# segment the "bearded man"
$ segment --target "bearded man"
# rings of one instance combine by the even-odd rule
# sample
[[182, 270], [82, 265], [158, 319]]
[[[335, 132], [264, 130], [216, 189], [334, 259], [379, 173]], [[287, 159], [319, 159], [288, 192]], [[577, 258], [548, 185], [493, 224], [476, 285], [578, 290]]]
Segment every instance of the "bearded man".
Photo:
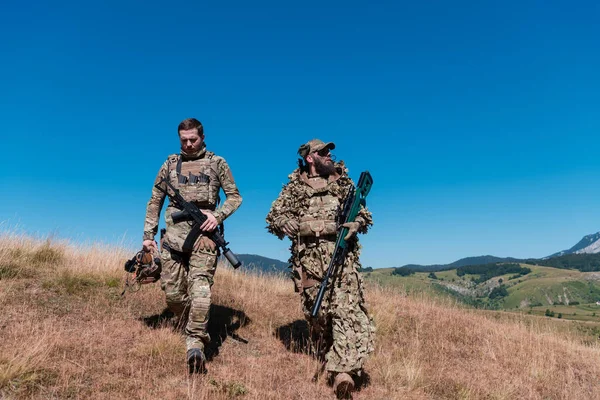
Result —
[[291, 241], [291, 254], [290, 263], [296, 291], [300, 293], [303, 310], [311, 331], [311, 344], [316, 355], [324, 363], [337, 398], [349, 397], [363, 371], [363, 364], [374, 348], [374, 325], [365, 307], [359, 258], [360, 248], [356, 234], [365, 233], [372, 224], [371, 213], [362, 206], [354, 221], [341, 225], [348, 228], [347, 240], [348, 252], [343, 264], [339, 266], [331, 280], [332, 290], [327, 290], [318, 317], [312, 318], [311, 313], [320, 285], [333, 254], [339, 227], [336, 220], [341, 206], [354, 185], [343, 162], [333, 163], [330, 151], [335, 148], [334, 143], [314, 139], [299, 147], [298, 153], [302, 158], [299, 162], [300, 166], [289, 175], [289, 181], [283, 188], [279, 196], [274, 202], [266, 218], [268, 231], [282, 239], [287, 236]]

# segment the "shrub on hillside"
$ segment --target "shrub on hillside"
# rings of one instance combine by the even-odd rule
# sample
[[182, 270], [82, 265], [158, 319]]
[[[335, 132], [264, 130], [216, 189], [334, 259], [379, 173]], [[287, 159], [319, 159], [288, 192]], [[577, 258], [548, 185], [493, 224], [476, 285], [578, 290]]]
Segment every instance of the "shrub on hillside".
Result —
[[411, 275], [415, 273], [415, 271], [410, 268], [402, 267], [398, 267], [393, 270], [392, 275], [407, 276]]
[[511, 273], [517, 274], [513, 276], [522, 276], [530, 273], [531, 271], [529, 268], [523, 267], [516, 263], [491, 263], [493, 264], [475, 265], [465, 266], [457, 268], [457, 275], [462, 276], [466, 274], [473, 275], [479, 275], [478, 279], [474, 279], [474, 283], [482, 283], [496, 276], [499, 276]]
[[492, 290], [489, 295], [488, 297], [491, 299], [502, 298], [508, 296], [508, 292], [505, 286], [504, 285], [500, 285]]
[[4, 250], [2, 259], [0, 262], [0, 279], [30, 278], [37, 275], [41, 266], [56, 266], [65, 260], [64, 249], [61, 247], [51, 245], [49, 241], [47, 241], [40, 246], [34, 247], [10, 247]]
[[31, 270], [18, 263], [11, 261], [0, 263], [0, 280], [6, 279], [23, 278], [32, 277], [33, 275]]
[[81, 273], [75, 273], [68, 270], [64, 270], [59, 273], [51, 275], [42, 283], [42, 287], [52, 290], [58, 293], [62, 293], [72, 295], [87, 293], [91, 287], [98, 287], [102, 285], [102, 282], [97, 278], [89, 274]]
[[48, 241], [44, 245], [37, 249], [31, 254], [30, 258], [32, 263], [37, 265], [46, 264], [58, 264], [64, 260], [64, 253], [63, 249], [53, 246], [52, 247]]

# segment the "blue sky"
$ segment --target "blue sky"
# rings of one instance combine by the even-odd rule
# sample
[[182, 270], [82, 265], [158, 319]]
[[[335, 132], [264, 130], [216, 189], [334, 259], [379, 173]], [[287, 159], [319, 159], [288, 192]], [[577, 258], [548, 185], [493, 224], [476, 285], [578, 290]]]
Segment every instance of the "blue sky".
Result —
[[287, 260], [289, 243], [266, 233], [264, 217], [296, 162], [297, 146], [315, 137], [337, 143], [336, 158], [345, 160], [355, 180], [366, 169], [374, 176], [374, 186], [367, 200], [376, 224], [363, 240], [363, 265], [377, 267], [451, 262], [462, 257], [487, 254], [518, 257], [541, 257], [574, 245], [583, 235], [600, 231], [598, 134], [600, 126], [600, 7], [597, 2], [548, 1], [498, 2], [288, 2], [108, 2], [14, 2], [4, 5], [0, 18], [0, 133], [2, 140], [0, 178], [0, 229], [63, 237], [85, 242], [99, 241], [137, 247], [141, 239], [145, 209], [156, 172], [169, 153], [178, 153], [177, 124], [186, 117], [196, 117], [204, 123], [207, 147], [228, 160], [245, 202], [227, 222], [227, 237], [234, 251]]

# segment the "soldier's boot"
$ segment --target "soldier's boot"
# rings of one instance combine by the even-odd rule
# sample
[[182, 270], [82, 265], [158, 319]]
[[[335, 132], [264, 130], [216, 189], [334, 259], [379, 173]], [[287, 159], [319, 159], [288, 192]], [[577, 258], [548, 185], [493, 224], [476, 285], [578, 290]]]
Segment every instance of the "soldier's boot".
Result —
[[204, 354], [202, 350], [197, 348], [187, 350], [187, 362], [190, 374], [199, 373], [206, 373], [206, 369], [205, 365], [206, 359]]
[[348, 399], [352, 397], [352, 392], [354, 389], [354, 382], [351, 376], [347, 373], [338, 373], [334, 379], [333, 388], [335, 394], [338, 399]]

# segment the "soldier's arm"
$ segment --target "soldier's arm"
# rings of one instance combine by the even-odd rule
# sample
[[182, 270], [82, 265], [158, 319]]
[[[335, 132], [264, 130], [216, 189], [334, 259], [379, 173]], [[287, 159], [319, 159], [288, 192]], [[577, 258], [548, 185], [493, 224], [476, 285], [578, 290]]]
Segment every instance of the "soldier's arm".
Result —
[[[147, 205], [144, 229], [143, 240], [153, 240], [158, 230], [160, 214], [162, 208], [166, 197], [166, 194], [153, 186], [152, 193]], [[167, 168], [168, 160], [161, 167], [155, 180], [155, 185], [159, 183], [164, 178], [167, 176]]]
[[283, 239], [286, 235], [283, 228], [288, 221], [296, 221], [297, 217], [294, 205], [294, 201], [295, 197], [292, 191], [292, 184], [289, 183], [284, 186], [277, 199], [272, 204], [272, 206], [266, 218], [267, 226], [268, 231], [276, 236], [280, 239]]
[[219, 158], [217, 162], [218, 167], [218, 171], [221, 187], [226, 195], [226, 199], [222, 205], [213, 213], [219, 225], [228, 217], [238, 209], [242, 202], [242, 198], [240, 194], [229, 167], [227, 163], [223, 158]]

